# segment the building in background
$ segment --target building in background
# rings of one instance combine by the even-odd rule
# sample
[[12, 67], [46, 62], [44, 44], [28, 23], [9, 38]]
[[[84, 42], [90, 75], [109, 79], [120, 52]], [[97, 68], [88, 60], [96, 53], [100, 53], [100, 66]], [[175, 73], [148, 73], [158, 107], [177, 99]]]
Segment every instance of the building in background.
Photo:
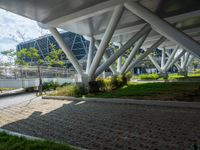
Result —
[[[86, 65], [86, 63], [87, 55], [89, 43], [89, 41], [88, 41], [82, 36], [81, 35], [70, 32], [66, 32], [62, 33], [59, 33], [66, 44], [71, 50], [82, 66], [84, 69]], [[19, 51], [24, 48], [28, 49], [32, 47], [37, 49], [38, 51], [39, 49], [39, 53], [45, 62], [45, 57], [48, 56], [51, 50], [52, 45], [54, 45], [56, 49], [60, 49], [59, 45], [58, 44], [52, 35], [49, 34], [35, 39], [24, 42], [21, 43], [17, 45], [17, 51]], [[66, 56], [63, 51], [61, 58], [65, 63], [66, 68], [70, 68], [73, 69], [71, 64], [66, 57]], [[30, 64], [34, 64], [31, 59], [27, 58], [24, 58], [26, 62], [30, 62]]]

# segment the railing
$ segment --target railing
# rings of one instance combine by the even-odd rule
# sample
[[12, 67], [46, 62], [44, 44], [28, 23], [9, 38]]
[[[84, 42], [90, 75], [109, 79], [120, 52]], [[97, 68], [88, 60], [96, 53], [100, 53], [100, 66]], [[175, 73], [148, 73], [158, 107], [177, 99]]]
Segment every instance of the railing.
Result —
[[73, 70], [69, 70], [64, 68], [50, 67], [44, 66], [40, 66], [39, 68], [36, 66], [30, 66], [26, 67], [22, 66], [0, 66], [0, 79], [20, 79], [24, 78], [28, 79], [33, 78], [38, 78], [39, 76], [39, 71], [42, 78], [72, 78], [72, 80], [77, 73]]
[[15, 88], [21, 88], [34, 87], [39, 85], [39, 70], [43, 82], [49, 82], [51, 81], [56, 82], [60, 84], [66, 83], [81, 82], [81, 78], [80, 77], [74, 70], [67, 70], [63, 68], [50, 67], [44, 66], [40, 66], [39, 68], [34, 66], [25, 67], [23, 66], [0, 66], [0, 87]]

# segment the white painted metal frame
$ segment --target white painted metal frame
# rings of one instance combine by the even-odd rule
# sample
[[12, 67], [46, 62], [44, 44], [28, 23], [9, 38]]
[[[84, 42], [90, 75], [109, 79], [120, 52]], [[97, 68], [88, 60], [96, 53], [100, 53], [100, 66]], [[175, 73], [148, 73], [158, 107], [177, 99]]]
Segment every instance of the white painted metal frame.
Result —
[[89, 74], [88, 74], [90, 79], [93, 79], [94, 77], [95, 72], [98, 66], [105, 51], [107, 46], [111, 39], [116, 27], [117, 27], [117, 25], [123, 13], [123, 5], [118, 5], [120, 6], [116, 6], [113, 13], [110, 21], [108, 25], [104, 35], [96, 53], [91, 65], [89, 72]]
[[98, 68], [95, 74], [95, 76], [98, 76], [100, 74], [108, 67], [114, 62], [129, 48], [140, 38], [145, 34], [151, 29], [149, 25], [148, 24], [144, 26], [139, 32], [132, 36], [133, 37], [129, 39], [121, 48], [122, 49], [120, 49], [114, 54], [104, 63], [100, 66]]
[[159, 33], [167, 38], [172, 41], [174, 41], [186, 50], [192, 53], [194, 56], [199, 57], [200, 57], [200, 45], [190, 37], [185, 34], [174, 27], [167, 22], [162, 19], [143, 6], [137, 2], [128, 2], [124, 4], [126, 8], [132, 12], [134, 14], [138, 16], [144, 20], [148, 23], [152, 25], [153, 28]]

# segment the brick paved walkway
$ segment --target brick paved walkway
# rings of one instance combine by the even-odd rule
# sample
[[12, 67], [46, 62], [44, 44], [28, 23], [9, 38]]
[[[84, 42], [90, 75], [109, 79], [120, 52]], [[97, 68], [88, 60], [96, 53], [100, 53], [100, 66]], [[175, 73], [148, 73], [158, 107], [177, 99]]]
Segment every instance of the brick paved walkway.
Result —
[[200, 110], [196, 109], [165, 107], [140, 105], [128, 104], [101, 103], [89, 102], [77, 102], [53, 100], [35, 100], [33, 101], [20, 104], [0, 110], [0, 127], [6, 129], [33, 136], [55, 140], [64, 142], [81, 147], [94, 150], [95, 149], [109, 149], [118, 150], [116, 149], [124, 150], [128, 149], [147, 150], [188, 150], [195, 143], [200, 144]]

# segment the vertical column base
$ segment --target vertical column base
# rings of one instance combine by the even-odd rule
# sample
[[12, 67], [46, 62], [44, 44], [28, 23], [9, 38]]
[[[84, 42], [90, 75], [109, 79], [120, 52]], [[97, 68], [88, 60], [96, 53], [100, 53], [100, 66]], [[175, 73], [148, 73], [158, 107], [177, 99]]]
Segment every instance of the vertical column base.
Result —
[[182, 70], [179, 70], [178, 74], [186, 77], [188, 76], [188, 71], [184, 69], [180, 69]]
[[161, 77], [165, 79], [169, 78], [168, 77], [168, 73], [164, 72], [160, 72], [159, 75]]

